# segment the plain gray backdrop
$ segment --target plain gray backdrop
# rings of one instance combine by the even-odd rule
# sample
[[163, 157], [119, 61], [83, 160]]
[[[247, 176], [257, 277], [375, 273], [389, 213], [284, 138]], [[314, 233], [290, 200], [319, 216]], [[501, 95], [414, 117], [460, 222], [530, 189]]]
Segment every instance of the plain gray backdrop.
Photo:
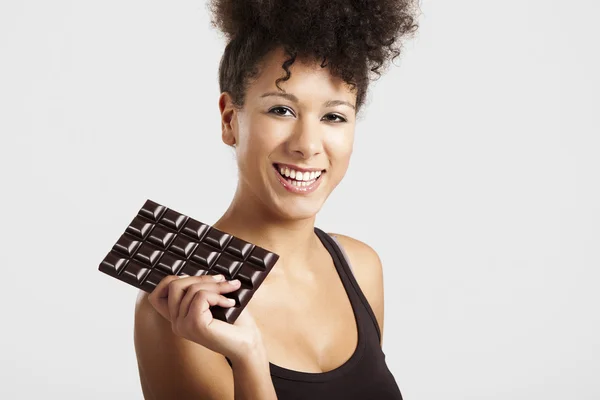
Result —
[[[431, 0], [422, 2], [418, 36], [406, 43], [403, 55], [372, 85], [363, 120], [357, 123], [354, 154], [347, 175], [318, 214], [317, 227], [351, 236], [370, 244], [382, 258], [385, 281], [385, 319], [384, 346], [387, 362], [406, 400], [523, 399], [600, 399], [600, 290], [600, 106], [598, 1], [527, 1]], [[98, 265], [147, 197], [203, 221], [214, 223], [231, 201], [238, 173], [231, 149], [221, 143], [217, 68], [226, 41], [210, 25], [205, 1], [4, 1], [0, 2], [0, 154], [2, 222], [1, 257], [3, 275], [1, 292], [0, 399], [142, 399], [133, 344], [133, 312], [137, 289], [98, 272]]]

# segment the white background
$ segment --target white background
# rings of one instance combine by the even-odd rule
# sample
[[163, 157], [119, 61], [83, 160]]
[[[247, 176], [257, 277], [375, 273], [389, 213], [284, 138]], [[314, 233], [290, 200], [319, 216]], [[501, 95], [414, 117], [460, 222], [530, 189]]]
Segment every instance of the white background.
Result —
[[[525, 0], [423, 1], [418, 36], [406, 44], [405, 52], [372, 87], [364, 118], [356, 126], [355, 150], [348, 174], [318, 215], [317, 227], [362, 239], [378, 251], [385, 267], [385, 349], [388, 364], [406, 400], [527, 399], [600, 399], [600, 289], [600, 106], [598, 2]], [[2, 194], [1, 287], [0, 399], [142, 399], [131, 333], [136, 290], [97, 271], [98, 265], [147, 197], [206, 222], [214, 222], [230, 202], [237, 178], [232, 151], [221, 143], [218, 103], [217, 67], [225, 42], [210, 25], [204, 1], [1, 1], [0, 6], [0, 164]]]

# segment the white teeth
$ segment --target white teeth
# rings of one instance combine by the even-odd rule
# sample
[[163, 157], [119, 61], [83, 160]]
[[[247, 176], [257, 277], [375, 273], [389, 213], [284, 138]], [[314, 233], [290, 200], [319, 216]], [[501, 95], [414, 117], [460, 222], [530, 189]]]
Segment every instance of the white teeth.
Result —
[[305, 187], [310, 185], [314, 183], [314, 180], [308, 181], [303, 181], [291, 180], [291, 185], [295, 186], [296, 187]]
[[314, 180], [308, 181], [303, 181], [291, 180], [291, 184], [296, 187], [305, 187], [310, 185], [314, 183]]
[[303, 182], [312, 181], [317, 178], [322, 174], [322, 171], [302, 172], [294, 170], [284, 166], [280, 166], [279, 169], [280, 174], [288, 178], [290, 178], [294, 181], [292, 182], [299, 181], [297, 186], [307, 186], [299, 182]]

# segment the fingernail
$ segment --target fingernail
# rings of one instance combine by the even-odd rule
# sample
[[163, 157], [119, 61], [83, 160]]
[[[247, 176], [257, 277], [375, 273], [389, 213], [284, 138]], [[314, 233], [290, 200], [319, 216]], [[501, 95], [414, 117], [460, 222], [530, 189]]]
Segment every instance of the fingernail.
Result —
[[238, 279], [234, 279], [234, 280], [229, 281], [229, 284], [234, 285], [234, 286], [238, 284], [240, 281]]
[[217, 274], [219, 275], [213, 275], [213, 279], [217, 281], [223, 281], [225, 279], [223, 275], [221, 274]]

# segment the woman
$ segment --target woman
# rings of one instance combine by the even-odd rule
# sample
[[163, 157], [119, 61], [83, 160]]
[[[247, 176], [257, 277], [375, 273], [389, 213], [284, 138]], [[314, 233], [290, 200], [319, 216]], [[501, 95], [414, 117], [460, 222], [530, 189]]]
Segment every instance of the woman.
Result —
[[385, 362], [382, 350], [384, 304], [382, 266], [377, 253], [367, 244], [343, 235], [327, 234], [314, 226], [316, 214], [346, 173], [352, 151], [355, 123], [366, 96], [369, 69], [376, 73], [384, 63], [400, 54], [400, 38], [415, 31], [413, 3], [407, 1], [227, 1], [210, 2], [215, 24], [229, 36], [219, 71], [222, 141], [235, 150], [240, 177], [233, 201], [214, 227], [279, 254], [279, 260], [234, 325], [213, 319], [208, 306], [231, 307], [224, 294], [238, 289], [240, 283], [219, 282], [210, 277], [166, 277], [149, 296], [141, 291], [135, 306], [135, 345], [142, 387], [146, 399], [402, 399], [400, 391]]

